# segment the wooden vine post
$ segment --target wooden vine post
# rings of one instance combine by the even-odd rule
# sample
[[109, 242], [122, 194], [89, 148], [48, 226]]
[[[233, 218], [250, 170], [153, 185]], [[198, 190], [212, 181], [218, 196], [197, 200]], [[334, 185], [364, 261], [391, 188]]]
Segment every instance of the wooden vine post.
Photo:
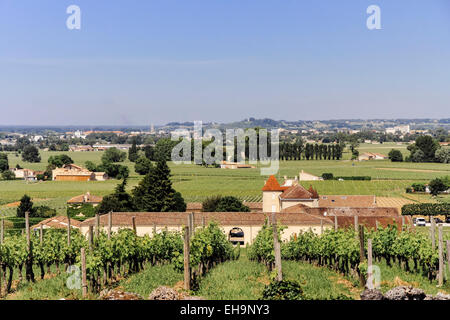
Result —
[[186, 291], [190, 291], [191, 287], [191, 279], [190, 258], [190, 238], [189, 217], [188, 220], [188, 227], [187, 225], [185, 229], [184, 240], [184, 288]]
[[438, 240], [439, 260], [439, 268], [438, 281], [438, 285], [440, 288], [443, 284], [444, 276], [444, 268], [443, 241], [443, 235], [442, 224], [439, 224], [438, 229]]
[[334, 227], [335, 233], [338, 229], [338, 220], [336, 214], [334, 217]]
[[3, 244], [4, 238], [4, 219], [1, 219], [0, 230], [0, 244]]
[[40, 241], [41, 246], [43, 243], [43, 226], [41, 223], [39, 235]]
[[446, 241], [447, 253], [447, 257], [448, 269], [450, 273], [450, 240], [448, 240]]
[[71, 242], [71, 220], [69, 215], [66, 217], [68, 218], [67, 231], [67, 243], [70, 248]]
[[354, 217], [354, 224], [355, 234], [358, 234], [359, 227], [358, 226], [358, 217], [356, 214]]
[[96, 217], [96, 236], [98, 239], [100, 232], [100, 216], [97, 212]]
[[190, 235], [190, 238], [192, 238], [194, 234], [195, 230], [194, 225], [194, 214], [193, 212], [188, 215], [188, 223]]
[[[359, 225], [359, 233], [360, 251], [360, 263], [363, 263], [365, 260], [365, 256], [364, 237], [364, 227], [363, 225]], [[363, 288], [366, 284], [364, 274], [361, 272], [359, 272], [360, 280], [360, 284]]]
[[275, 264], [275, 267], [277, 271], [277, 275], [276, 280], [278, 281], [282, 281], [282, 271], [281, 256], [280, 243], [279, 241], [277, 227], [276, 214], [274, 211], [272, 214], [273, 240], [274, 240]]
[[111, 210], [108, 214], [108, 239], [109, 241], [111, 237], [112, 227], [112, 213]]
[[93, 230], [94, 228], [91, 224], [89, 227], [88, 238], [90, 252], [91, 251], [93, 250], [93, 242], [94, 232]]
[[372, 242], [372, 239], [368, 239], [368, 280], [367, 285], [368, 289], [374, 289], [373, 280], [373, 272], [372, 268], [373, 264]]
[[134, 234], [137, 235], [136, 221], [136, 217], [134, 216], [132, 216], [132, 226]]
[[30, 233], [29, 212], [25, 212], [25, 228], [28, 254], [26, 262], [26, 277], [27, 281], [31, 281], [33, 282], [35, 281], [34, 277], [33, 266], [33, 259], [31, 241]]
[[435, 248], [435, 230], [436, 226], [435, 224], [435, 220], [432, 216], [430, 219], [430, 231], [432, 245], [432, 249], [434, 252]]
[[82, 296], [85, 298], [87, 295], [87, 284], [86, 265], [86, 258], [85, 249], [83, 246], [81, 249], [81, 260], [82, 282]]

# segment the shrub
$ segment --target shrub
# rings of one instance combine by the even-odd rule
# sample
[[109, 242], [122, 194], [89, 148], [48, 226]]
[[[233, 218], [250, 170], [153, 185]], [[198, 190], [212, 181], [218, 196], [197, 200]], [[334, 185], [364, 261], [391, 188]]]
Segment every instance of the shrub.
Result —
[[57, 215], [57, 211], [54, 209], [44, 205], [42, 206], [37, 206], [35, 209], [35, 211], [33, 217], [40, 218], [48, 218], [53, 217]]
[[370, 181], [371, 179], [371, 177], [369, 176], [339, 176], [335, 177], [335, 180], [339, 180], [340, 179], [345, 180], [349, 180], [366, 181]]
[[15, 176], [14, 172], [7, 170], [3, 172], [2, 173], [1, 175], [3, 180], [15, 180], [16, 176]]
[[407, 204], [402, 207], [402, 215], [412, 215], [410, 216], [417, 215], [429, 216], [440, 215], [450, 215], [450, 203], [421, 203], [419, 204]]
[[393, 162], [402, 162], [403, 160], [403, 156], [400, 150], [392, 149], [389, 153], [388, 155], [390, 160]]
[[333, 174], [331, 173], [323, 173], [322, 176], [323, 179], [326, 180], [333, 180], [334, 178]]
[[426, 191], [426, 187], [425, 184], [421, 183], [413, 183], [411, 186], [415, 192], [424, 192]]
[[295, 281], [287, 280], [280, 281], [273, 281], [268, 285], [264, 289], [262, 295], [262, 300], [303, 300], [304, 298], [303, 291], [299, 283]]

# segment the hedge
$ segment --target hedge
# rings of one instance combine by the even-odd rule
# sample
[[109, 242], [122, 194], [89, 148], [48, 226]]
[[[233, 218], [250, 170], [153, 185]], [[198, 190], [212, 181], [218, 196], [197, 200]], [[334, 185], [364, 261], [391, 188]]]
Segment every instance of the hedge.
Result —
[[419, 204], [407, 204], [402, 207], [402, 215], [411, 215], [409, 216], [418, 215], [428, 216], [443, 215], [450, 215], [450, 203], [421, 203]]
[[333, 180], [340, 180], [338, 179], [347, 180], [360, 180], [369, 181], [371, 180], [371, 176], [337, 176], [333, 178], [335, 179]]

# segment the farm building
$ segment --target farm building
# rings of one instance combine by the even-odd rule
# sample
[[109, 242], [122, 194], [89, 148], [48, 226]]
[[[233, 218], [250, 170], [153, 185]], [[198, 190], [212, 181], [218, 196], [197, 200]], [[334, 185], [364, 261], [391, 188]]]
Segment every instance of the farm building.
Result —
[[100, 204], [104, 197], [92, 195], [88, 191], [87, 193], [72, 198], [67, 201], [67, 204], [71, 205], [76, 204], [91, 204], [94, 206]]
[[376, 195], [324, 195], [319, 197], [319, 207], [363, 207], [368, 208], [377, 207]]
[[[50, 218], [46, 219], [31, 227], [31, 230], [37, 230], [41, 228], [46, 229], [52, 228], [59, 229], [67, 229], [68, 225], [68, 218], [65, 216], [57, 216]], [[72, 228], [74, 228], [79, 229], [81, 225], [81, 222], [77, 220], [71, 218], [70, 223]]]
[[107, 173], [103, 172], [94, 172], [95, 177], [95, 181], [105, 181], [109, 179], [109, 177]]
[[377, 160], [383, 160], [388, 159], [388, 156], [378, 153], [364, 152], [366, 153], [364, 153], [358, 157], [359, 162], [360, 161]]
[[[198, 212], [202, 212], [203, 207], [201, 202], [191, 202], [186, 204], [186, 212], [194, 212], [194, 213]], [[243, 201], [243, 204], [249, 208], [251, 212], [262, 212], [262, 202], [249, 202]]]
[[126, 151], [131, 148], [131, 144], [96, 144], [92, 146], [95, 152], [96, 151], [104, 151], [111, 148], [116, 148], [120, 150], [124, 150]]
[[242, 164], [240, 163], [223, 161], [220, 166], [223, 169], [241, 169], [250, 168], [254, 168], [256, 167], [248, 164]]
[[76, 152], [89, 152], [94, 151], [94, 148], [91, 146], [82, 145], [82, 146], [75, 145], [71, 145], [70, 147], [69, 145], [69, 151]]
[[[189, 212], [113, 212], [111, 216], [111, 229], [114, 233], [123, 228], [132, 228], [133, 222], [135, 216], [136, 231], [139, 236], [147, 235], [151, 236], [164, 230], [181, 232], [187, 223]], [[339, 210], [334, 210], [326, 215], [318, 208], [309, 208], [312, 212], [302, 214], [286, 212], [276, 214], [278, 224], [286, 226], [281, 235], [282, 241], [289, 240], [293, 235], [310, 230], [318, 234], [328, 229], [334, 228], [335, 219], [332, 214], [336, 214], [337, 228], [354, 227], [354, 212], [345, 210], [338, 216]], [[244, 244], [252, 244], [259, 231], [272, 214], [260, 212], [200, 212], [194, 214], [194, 226], [198, 228], [212, 221], [217, 222], [225, 233], [229, 237], [238, 230], [242, 237]], [[359, 224], [374, 228], [377, 224], [384, 227], [394, 223], [400, 226], [403, 222], [402, 217], [396, 216], [376, 215], [382, 214], [384, 210], [375, 210], [365, 211], [366, 215], [359, 216]], [[96, 224], [96, 218], [91, 218], [81, 222], [80, 229], [83, 234], [87, 235], [91, 226], [95, 228]], [[100, 228], [107, 230], [109, 222], [108, 214], [100, 216]], [[410, 224], [410, 219], [405, 217], [404, 222]]]
[[305, 173], [303, 169], [299, 174], [299, 180], [302, 181], [316, 181], [323, 180], [322, 178], [311, 174], [306, 172]]
[[289, 186], [283, 185], [282, 187], [273, 175], [271, 175], [262, 188], [263, 194], [263, 212], [280, 212], [281, 210], [293, 205], [302, 204], [312, 207], [319, 207], [319, 200], [317, 197], [300, 185], [295, 183]]
[[22, 169], [15, 168], [11, 168], [10, 171], [14, 173], [16, 178], [18, 179], [22, 179], [28, 181], [33, 181], [37, 180], [36, 174], [34, 170], [28, 169], [20, 168]]
[[57, 168], [52, 171], [52, 179], [55, 181], [95, 181], [95, 173], [88, 170], [79, 166], [72, 164], [68, 164], [70, 165], [65, 165], [61, 168]]
[[276, 176], [270, 176], [262, 189], [263, 195], [263, 212], [281, 212], [290, 207], [299, 205], [301, 207], [303, 206], [317, 208], [378, 208], [377, 199], [375, 195], [317, 195], [301, 186], [296, 180], [285, 180], [284, 184], [280, 185], [275, 177]]
[[[115, 212], [111, 214], [112, 216], [112, 231], [116, 231], [122, 228], [132, 228], [132, 217], [135, 217], [137, 235], [142, 236], [146, 234], [151, 235], [162, 230], [177, 231], [181, 232], [187, 221], [189, 212], [173, 212], [169, 213], [161, 212], [133, 212], [127, 213]], [[243, 233], [244, 243], [252, 243], [257, 234], [264, 224], [269, 215], [264, 213], [234, 212], [200, 212], [194, 214], [194, 226], [199, 227], [212, 221], [216, 221], [228, 236], [233, 229], [240, 229]], [[304, 215], [292, 214], [277, 214], [277, 219], [282, 225], [287, 226], [282, 235], [282, 240], [288, 240], [293, 234], [311, 229], [315, 232], [320, 233], [322, 228], [325, 230], [333, 227], [333, 223], [331, 219], [323, 217], [305, 214]], [[87, 234], [90, 226], [96, 227], [96, 218], [90, 218], [81, 223], [81, 233]], [[106, 229], [108, 225], [108, 214], [100, 216], [100, 227]]]

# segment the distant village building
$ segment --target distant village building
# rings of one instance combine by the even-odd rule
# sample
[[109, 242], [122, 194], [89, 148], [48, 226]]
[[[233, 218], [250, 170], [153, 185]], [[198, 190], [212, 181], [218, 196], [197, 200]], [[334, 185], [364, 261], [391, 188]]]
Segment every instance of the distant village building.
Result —
[[57, 168], [52, 171], [52, 180], [57, 181], [95, 181], [95, 173], [88, 170], [79, 166], [73, 164], [69, 164], [64, 166], [61, 168]]
[[303, 169], [299, 174], [299, 180], [302, 181], [316, 181], [323, 180], [323, 178], [316, 176], [306, 172], [305, 173]]
[[73, 145], [69, 146], [69, 151], [76, 152], [87, 152], [94, 151], [94, 148], [92, 146], [84, 145], [79, 145], [81, 146], [76, 145]]
[[360, 161], [375, 160], [383, 160], [388, 159], [388, 156], [378, 153], [366, 152], [358, 156], [358, 160]]
[[397, 126], [389, 128], [386, 128], [385, 132], [388, 134], [395, 134], [398, 132], [400, 132], [402, 134], [406, 134], [410, 133], [410, 125], [400, 125], [402, 126]]
[[15, 168], [11, 168], [10, 171], [14, 173], [17, 180], [18, 179], [22, 179], [26, 181], [35, 181], [37, 180], [37, 176], [36, 172], [30, 169], [26, 169], [22, 168], [21, 169]]
[[109, 179], [109, 177], [107, 173], [105, 172], [94, 172], [95, 177], [95, 181], [105, 181]]
[[96, 151], [104, 151], [111, 148], [116, 148], [120, 150], [126, 150], [130, 149], [132, 145], [130, 144], [96, 144], [92, 146], [95, 152]]
[[223, 169], [241, 169], [250, 168], [254, 168], [256, 167], [248, 164], [242, 164], [240, 163], [223, 161], [220, 166]]

